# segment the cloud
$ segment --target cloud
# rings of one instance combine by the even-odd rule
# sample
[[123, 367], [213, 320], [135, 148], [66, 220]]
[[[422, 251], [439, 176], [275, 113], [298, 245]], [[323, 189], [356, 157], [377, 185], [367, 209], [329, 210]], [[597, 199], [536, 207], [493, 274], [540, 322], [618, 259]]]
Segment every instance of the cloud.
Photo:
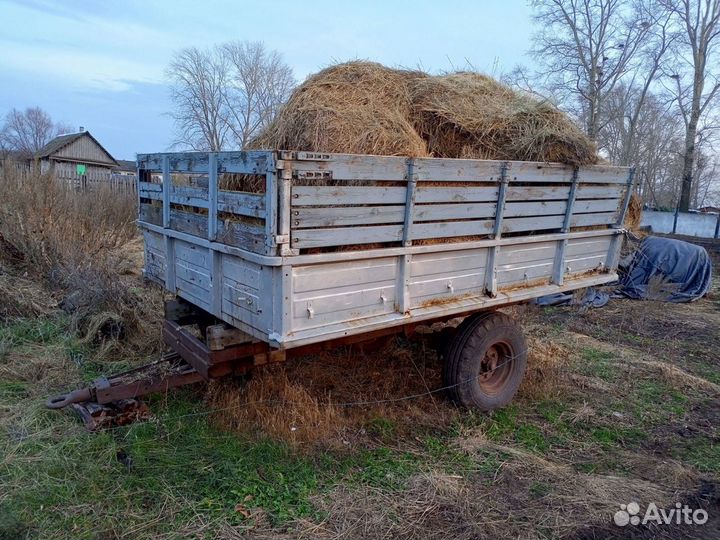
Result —
[[143, 24], [120, 20], [108, 15], [96, 15], [78, 10], [71, 11], [60, 4], [52, 6], [38, 0], [27, 3], [4, 3], [3, 8], [6, 24], [0, 44], [0, 68], [17, 70], [77, 89], [91, 89], [113, 91], [127, 91], [133, 83], [158, 83], [163, 81], [164, 67], [172, 50], [181, 44], [173, 34]]

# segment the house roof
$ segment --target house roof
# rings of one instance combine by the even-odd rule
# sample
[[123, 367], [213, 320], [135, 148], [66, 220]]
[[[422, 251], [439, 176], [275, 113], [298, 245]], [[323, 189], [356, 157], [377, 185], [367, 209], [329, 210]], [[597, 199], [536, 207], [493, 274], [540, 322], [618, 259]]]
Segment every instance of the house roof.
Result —
[[61, 135], [51, 140], [35, 154], [35, 159], [40, 159], [49, 157], [61, 150], [63, 148], [86, 135], [105, 152], [116, 165], [119, 164], [106, 149], [87, 131], [83, 131], [81, 132]]
[[127, 171], [136, 172], [137, 168], [137, 164], [136, 161], [128, 160], [116, 160], [118, 164], [118, 169], [123, 171]]

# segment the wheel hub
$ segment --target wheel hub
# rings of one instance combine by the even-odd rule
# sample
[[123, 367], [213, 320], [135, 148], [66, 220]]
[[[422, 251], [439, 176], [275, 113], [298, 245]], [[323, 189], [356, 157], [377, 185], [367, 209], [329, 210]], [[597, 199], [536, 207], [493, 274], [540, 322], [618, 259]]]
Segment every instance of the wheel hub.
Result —
[[481, 360], [478, 381], [484, 391], [490, 394], [494, 394], [502, 390], [508, 379], [512, 370], [512, 351], [509, 345], [503, 342], [499, 342], [489, 346]]

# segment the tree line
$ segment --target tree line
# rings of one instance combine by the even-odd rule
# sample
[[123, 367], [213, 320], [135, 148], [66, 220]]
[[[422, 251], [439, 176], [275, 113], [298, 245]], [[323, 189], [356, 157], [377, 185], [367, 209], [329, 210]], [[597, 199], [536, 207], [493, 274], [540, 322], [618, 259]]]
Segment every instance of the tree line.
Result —
[[[531, 0], [535, 30], [531, 52], [533, 67], [521, 66], [503, 76], [504, 82], [551, 100], [579, 121], [589, 138], [596, 142], [601, 156], [611, 164], [636, 166], [637, 188], [645, 202], [660, 209], [679, 207], [682, 211], [720, 200], [720, 8], [720, 0]], [[172, 146], [185, 149], [215, 151], [243, 147], [271, 122], [296, 85], [295, 76], [278, 51], [268, 50], [262, 42], [234, 41], [204, 49], [192, 47], [176, 51], [167, 69], [176, 135]], [[8, 112], [0, 130], [0, 148], [31, 156], [56, 135], [70, 129], [55, 122], [38, 107]]]
[[602, 156], [614, 164], [635, 166], [640, 176], [637, 186], [644, 200], [653, 206], [671, 208], [677, 205], [682, 212], [720, 198], [720, 163], [717, 146], [720, 141], [720, 0], [532, 0], [536, 29], [531, 54], [535, 62], [535, 69], [519, 67], [506, 78], [513, 84], [548, 96], [580, 121], [589, 137], [596, 142]]

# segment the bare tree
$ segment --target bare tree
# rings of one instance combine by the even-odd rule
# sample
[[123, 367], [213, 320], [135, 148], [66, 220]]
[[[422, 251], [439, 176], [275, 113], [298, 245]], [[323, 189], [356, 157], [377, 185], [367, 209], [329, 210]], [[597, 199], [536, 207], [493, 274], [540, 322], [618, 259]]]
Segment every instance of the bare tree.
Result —
[[225, 147], [229, 129], [224, 95], [228, 74], [228, 67], [223, 56], [211, 50], [202, 50], [195, 48], [186, 48], [175, 54], [167, 70], [167, 74], [172, 83], [171, 96], [174, 108], [170, 115], [175, 121], [177, 130], [175, 145], [188, 147], [194, 150], [220, 151]]
[[39, 107], [30, 107], [23, 111], [13, 108], [6, 116], [0, 132], [0, 147], [7, 151], [14, 151], [23, 157], [30, 158], [57, 135], [70, 130], [67, 126], [53, 121], [49, 114]]
[[587, 135], [595, 141], [601, 129], [601, 112], [605, 99], [627, 72], [634, 67], [633, 63], [652, 26], [652, 22], [645, 19], [647, 12], [642, 3], [634, 4], [621, 0], [533, 0], [536, 22], [540, 29], [534, 39], [533, 55], [543, 67], [544, 85], [566, 106], [579, 105], [578, 116], [584, 118]]
[[222, 46], [222, 50], [231, 68], [228, 85], [226, 89], [226, 100], [229, 114], [228, 123], [236, 142], [242, 149], [252, 137], [269, 124], [276, 114], [279, 108], [287, 99], [295, 84], [292, 69], [284, 63], [279, 53], [267, 50], [262, 42], [245, 42], [229, 42]]
[[295, 83], [291, 68], [284, 63], [279, 53], [267, 50], [261, 42], [230, 42], [209, 50], [185, 49], [176, 54], [168, 69], [168, 75], [173, 84], [171, 97], [175, 108], [170, 114], [175, 119], [178, 131], [176, 144], [199, 150], [220, 151], [230, 145], [244, 147], [250, 139], [269, 123], [287, 98]]
[[720, 0], [664, 0], [664, 4], [673, 14], [678, 24], [681, 37], [675, 50], [676, 66], [670, 76], [674, 83], [670, 85], [685, 125], [682, 178], [679, 206], [681, 211], [688, 211], [693, 193], [693, 177], [695, 172], [698, 134], [699, 125], [711, 108], [720, 91], [720, 58], [717, 53], [720, 42]]

